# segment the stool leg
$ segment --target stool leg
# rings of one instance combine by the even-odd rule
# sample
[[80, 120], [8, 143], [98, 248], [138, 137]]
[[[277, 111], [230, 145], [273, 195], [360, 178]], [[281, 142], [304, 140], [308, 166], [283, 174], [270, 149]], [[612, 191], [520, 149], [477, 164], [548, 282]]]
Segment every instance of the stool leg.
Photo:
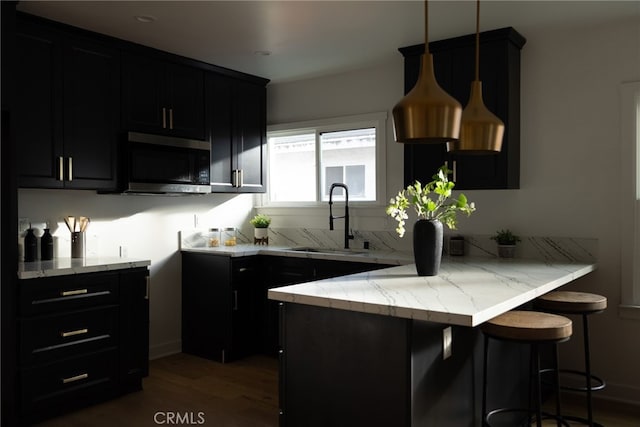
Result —
[[536, 423], [537, 427], [542, 427], [542, 415], [541, 411], [542, 401], [541, 385], [540, 364], [539, 349], [537, 343], [533, 343], [532, 345], [535, 354], [534, 359], [536, 379], [535, 383], [536, 389], [536, 419], [537, 417]]
[[555, 366], [554, 372], [554, 376], [556, 399], [556, 413], [557, 427], [561, 427], [563, 425], [561, 421], [562, 417], [561, 408], [560, 383], [559, 370], [559, 363], [558, 346], [555, 342], [553, 345], [553, 355]]
[[482, 403], [482, 421], [481, 426], [489, 426], [486, 420], [487, 412], [487, 379], [488, 373], [487, 375], [488, 362], [487, 362], [489, 339], [487, 335], [484, 335], [484, 351], [483, 370]]
[[587, 314], [583, 314], [583, 324], [584, 346], [585, 361], [586, 381], [587, 404], [588, 416], [588, 426], [593, 427], [592, 393], [591, 386], [591, 364], [590, 351], [589, 334], [588, 319]]

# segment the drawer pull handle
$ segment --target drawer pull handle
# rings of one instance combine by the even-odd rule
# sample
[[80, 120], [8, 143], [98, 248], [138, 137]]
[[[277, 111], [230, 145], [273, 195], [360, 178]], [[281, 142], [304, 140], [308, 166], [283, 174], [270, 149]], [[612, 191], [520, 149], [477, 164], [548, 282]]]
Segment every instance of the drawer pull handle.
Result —
[[63, 378], [62, 381], [63, 384], [66, 384], [81, 380], [88, 378], [88, 373], [84, 373], [82, 374], [67, 378]]
[[71, 296], [76, 295], [85, 294], [89, 291], [86, 289], [79, 289], [77, 290], [63, 291], [59, 294], [62, 296]]
[[80, 329], [71, 331], [61, 332], [60, 335], [64, 338], [88, 333], [88, 329], [86, 328], [82, 329]]

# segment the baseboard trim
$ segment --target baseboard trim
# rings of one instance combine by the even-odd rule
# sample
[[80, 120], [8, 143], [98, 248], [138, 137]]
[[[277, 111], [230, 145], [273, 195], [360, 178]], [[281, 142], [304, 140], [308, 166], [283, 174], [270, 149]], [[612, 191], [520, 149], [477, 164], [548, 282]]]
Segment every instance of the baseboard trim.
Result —
[[149, 359], [154, 360], [163, 357], [179, 353], [181, 353], [182, 349], [181, 341], [174, 341], [152, 346], [150, 346], [149, 351]]

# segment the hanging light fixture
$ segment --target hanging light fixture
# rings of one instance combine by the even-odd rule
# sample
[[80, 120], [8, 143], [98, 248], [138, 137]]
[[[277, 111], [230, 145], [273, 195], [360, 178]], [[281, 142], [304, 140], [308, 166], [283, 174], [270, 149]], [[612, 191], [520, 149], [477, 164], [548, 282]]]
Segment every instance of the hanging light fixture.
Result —
[[425, 52], [421, 57], [421, 65], [419, 77], [414, 87], [393, 109], [395, 141], [402, 143], [444, 143], [457, 140], [459, 136], [462, 110], [461, 104], [442, 89], [438, 84], [435, 77], [433, 65], [433, 55], [429, 52], [428, 31], [428, 0], [424, 3], [425, 25]]
[[447, 151], [457, 154], [496, 154], [500, 152], [505, 128], [504, 123], [488, 109], [484, 104], [482, 96], [482, 84], [479, 78], [479, 27], [480, 1], [477, 0], [476, 17], [475, 74], [475, 79], [471, 84], [471, 91], [469, 101], [462, 113], [462, 119], [459, 140], [447, 144]]

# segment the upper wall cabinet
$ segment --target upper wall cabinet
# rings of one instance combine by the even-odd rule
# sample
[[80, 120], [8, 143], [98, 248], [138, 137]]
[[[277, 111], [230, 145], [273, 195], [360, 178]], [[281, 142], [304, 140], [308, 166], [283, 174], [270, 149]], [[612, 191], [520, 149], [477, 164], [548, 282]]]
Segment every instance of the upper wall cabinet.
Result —
[[259, 82], [246, 81], [217, 74], [209, 73], [206, 80], [207, 118], [211, 141], [211, 174], [212, 192], [230, 192], [257, 193], [266, 192], [266, 79]]
[[204, 109], [204, 71], [199, 69], [135, 54], [123, 54], [123, 102], [122, 106], [123, 120], [126, 130], [169, 135], [202, 140], [205, 140]]
[[116, 162], [117, 134], [119, 127], [120, 59], [118, 50], [94, 41], [55, 30], [41, 24], [21, 17], [17, 21], [15, 74], [16, 94], [12, 109], [12, 128], [19, 158], [18, 171], [20, 187], [91, 189], [113, 189], [116, 182]]
[[[527, 40], [511, 27], [480, 33], [480, 77], [485, 105], [505, 123], [505, 133], [501, 152], [494, 156], [448, 155], [445, 144], [421, 145], [405, 145], [404, 164], [405, 186], [417, 180], [424, 183], [431, 181], [433, 175], [439, 167], [446, 163], [454, 172], [453, 179], [456, 183], [456, 189], [510, 189], [519, 188], [520, 137], [520, 51]], [[430, 43], [430, 50], [434, 57], [435, 74], [439, 85], [459, 101], [463, 107], [467, 104], [474, 75], [475, 34]], [[399, 49], [405, 58], [405, 93], [412, 89], [418, 77], [420, 66], [420, 56], [424, 51], [424, 44]]]

